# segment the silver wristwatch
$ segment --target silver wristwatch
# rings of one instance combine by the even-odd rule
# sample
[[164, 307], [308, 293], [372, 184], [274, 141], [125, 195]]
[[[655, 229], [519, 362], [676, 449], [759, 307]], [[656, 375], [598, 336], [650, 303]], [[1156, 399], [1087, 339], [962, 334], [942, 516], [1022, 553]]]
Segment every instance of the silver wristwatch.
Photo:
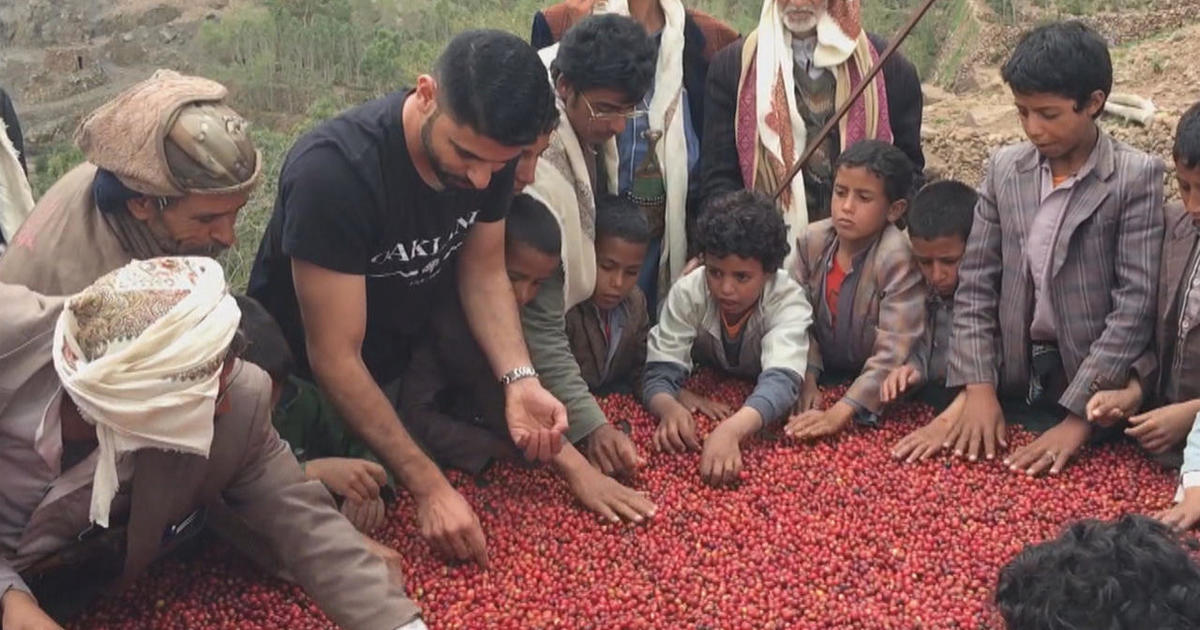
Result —
[[506, 386], [512, 383], [526, 378], [537, 377], [538, 375], [535, 369], [531, 366], [525, 365], [513, 369], [502, 376], [500, 380], [501, 385]]

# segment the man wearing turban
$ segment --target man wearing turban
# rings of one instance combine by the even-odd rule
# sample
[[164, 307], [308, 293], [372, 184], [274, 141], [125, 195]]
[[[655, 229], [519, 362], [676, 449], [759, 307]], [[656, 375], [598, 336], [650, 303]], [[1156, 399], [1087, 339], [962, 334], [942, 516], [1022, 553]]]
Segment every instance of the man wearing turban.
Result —
[[[825, 124], [848, 99], [887, 46], [883, 39], [864, 31], [860, 22], [861, 0], [764, 0], [759, 25], [751, 34], [715, 55], [709, 70], [701, 167], [705, 200], [733, 190], [752, 189], [773, 194]], [[919, 77], [913, 65], [897, 53], [888, 61], [825, 142], [818, 146], [810, 162], [778, 198], [789, 229], [789, 242], [795, 243], [795, 236], [807, 223], [830, 216], [834, 163], [842, 150], [865, 138], [891, 142], [904, 151], [920, 174], [925, 164], [919, 137], [923, 103]]]
[[213, 81], [160, 69], [150, 79], [136, 84], [85, 117], [74, 136], [87, 161], [66, 174], [47, 191], [9, 243], [7, 251], [0, 260], [0, 282], [19, 284], [50, 296], [77, 292], [101, 275], [129, 261], [167, 255], [214, 255], [235, 244], [234, 220], [260, 178], [262, 160], [248, 134], [248, 123], [224, 103], [227, 88]]
[[[207, 507], [221, 503], [242, 517], [282, 560], [290, 575], [339, 627], [370, 629], [423, 628], [417, 610], [383, 560], [369, 552], [361, 535], [338, 512], [322, 484], [307, 479], [289, 449], [270, 425], [270, 379], [262, 370], [239, 360], [241, 312], [226, 288], [223, 271], [214, 260], [202, 257], [173, 257], [133, 261], [105, 275], [76, 296], [51, 299], [16, 285], [0, 286], [0, 450], [0, 605], [4, 627], [56, 627], [43, 610], [64, 596], [73, 597], [94, 581], [127, 584], [195, 527]], [[47, 558], [73, 563], [55, 575], [80, 578], [81, 585], [50, 587]], [[107, 548], [91, 541], [116, 541]]]

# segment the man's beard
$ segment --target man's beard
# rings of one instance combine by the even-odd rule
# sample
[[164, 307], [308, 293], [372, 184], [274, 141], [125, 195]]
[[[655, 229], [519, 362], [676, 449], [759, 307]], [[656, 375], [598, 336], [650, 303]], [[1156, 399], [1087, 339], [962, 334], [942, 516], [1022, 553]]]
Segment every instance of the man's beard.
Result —
[[175, 255], [188, 256], [203, 256], [211, 258], [216, 258], [228, 250], [229, 248], [223, 245], [215, 243], [203, 246], [187, 246], [177, 243]]
[[230, 248], [214, 241], [204, 245], [188, 245], [177, 240], [171, 235], [160, 217], [155, 218], [144, 222], [154, 240], [165, 255], [174, 256], [201, 256], [216, 258]]
[[796, 12], [794, 18], [790, 17], [786, 11], [782, 17], [785, 28], [794, 35], [801, 36], [809, 36], [814, 34], [820, 17], [820, 13], [806, 14], [802, 12]]
[[432, 140], [432, 128], [435, 121], [441, 114], [440, 110], [435, 110], [423, 124], [420, 133], [422, 146], [430, 166], [440, 183], [445, 187], [464, 189], [474, 189], [473, 184], [467, 178], [450, 173], [444, 167], [434, 150]]

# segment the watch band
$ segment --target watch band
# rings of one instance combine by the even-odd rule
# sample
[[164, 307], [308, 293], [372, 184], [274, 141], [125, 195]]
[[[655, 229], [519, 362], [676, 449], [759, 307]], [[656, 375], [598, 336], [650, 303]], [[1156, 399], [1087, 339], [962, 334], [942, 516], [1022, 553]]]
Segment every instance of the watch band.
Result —
[[525, 365], [513, 369], [502, 376], [500, 380], [501, 385], [507, 386], [512, 383], [526, 378], [537, 377], [538, 375], [535, 369], [531, 366]]

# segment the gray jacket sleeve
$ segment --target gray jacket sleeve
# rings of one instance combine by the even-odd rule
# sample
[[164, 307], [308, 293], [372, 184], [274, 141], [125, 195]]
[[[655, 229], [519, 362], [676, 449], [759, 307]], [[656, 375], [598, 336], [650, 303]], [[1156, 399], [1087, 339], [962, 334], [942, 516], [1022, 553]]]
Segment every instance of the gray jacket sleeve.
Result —
[[652, 398], [659, 393], [664, 393], [676, 399], [688, 375], [688, 370], [678, 363], [661, 361], [647, 364], [643, 375], [642, 398], [643, 404], [648, 407]]
[[391, 630], [418, 617], [419, 609], [407, 596], [402, 586], [394, 582], [383, 560], [368, 551], [359, 532], [338, 512], [329, 493], [320, 482], [307, 479], [288, 447], [270, 424], [269, 388], [264, 387], [259, 398], [255, 422], [244, 462], [223, 494], [227, 503], [258, 534], [269, 542], [275, 555], [281, 559], [296, 581], [330, 619], [341, 627], [362, 630]]
[[526, 344], [542, 385], [565, 405], [568, 415], [567, 439], [573, 443], [583, 439], [608, 421], [581, 376], [579, 367], [571, 351], [565, 328], [564, 292], [564, 278], [561, 266], [555, 275], [542, 284], [534, 300], [521, 309], [521, 317]]
[[800, 377], [796, 372], [783, 368], [770, 368], [762, 372], [758, 377], [756, 386], [744, 404], [758, 411], [763, 420], [764, 426], [778, 421], [786, 417], [799, 397]]

